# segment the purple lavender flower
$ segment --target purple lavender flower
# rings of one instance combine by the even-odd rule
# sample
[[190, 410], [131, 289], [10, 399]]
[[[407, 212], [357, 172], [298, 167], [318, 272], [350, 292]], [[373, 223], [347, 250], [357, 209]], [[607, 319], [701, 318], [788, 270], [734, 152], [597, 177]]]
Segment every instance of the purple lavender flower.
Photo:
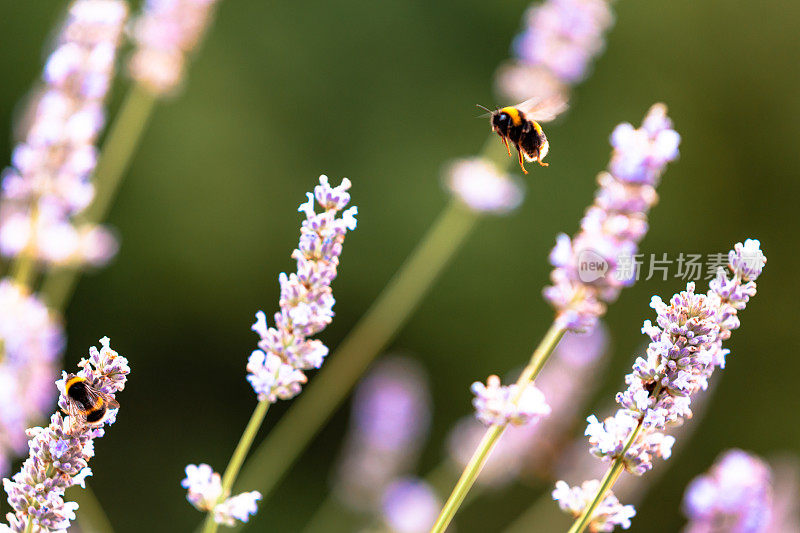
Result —
[[481, 381], [473, 383], [471, 389], [474, 395], [473, 404], [476, 410], [476, 417], [486, 425], [502, 425], [511, 424], [517, 426], [528, 424], [550, 414], [551, 409], [547, 404], [541, 391], [532, 384], [527, 386], [516, 402], [515, 399], [519, 390], [519, 386], [515, 384], [507, 386], [503, 386], [498, 376], [490, 375], [485, 386]]
[[[337, 216], [351, 200], [347, 191], [352, 185], [346, 177], [338, 187], [330, 187], [327, 176], [321, 175], [313, 193], [307, 193], [308, 200], [298, 208], [306, 217], [302, 224], [298, 248], [291, 254], [297, 263], [297, 272], [289, 275], [281, 274], [279, 280], [281, 286], [280, 311], [274, 315], [275, 327], [269, 327], [264, 313], [259, 311], [253, 329], [260, 337], [257, 350], [249, 357], [247, 378], [261, 401], [266, 400], [273, 403], [279, 399], [289, 399], [297, 395], [306, 379], [302, 371], [320, 367], [329, 349], [320, 341], [307, 338], [324, 329], [332, 321], [334, 300], [330, 285], [335, 278], [344, 239], [347, 232], [356, 228], [357, 207], [350, 207]], [[315, 198], [323, 210], [320, 214], [314, 211]]]
[[132, 77], [155, 95], [164, 95], [174, 92], [179, 86], [184, 76], [186, 57], [197, 46], [210, 22], [214, 7], [218, 0], [146, 0], [142, 14], [135, 22], [133, 29], [133, 36], [137, 44], [137, 49], [130, 61], [129, 67]]
[[8, 474], [10, 457], [22, 455], [28, 446], [24, 431], [32, 422], [42, 420], [50, 408], [57, 392], [51, 386], [57, 375], [55, 364], [63, 349], [65, 341], [61, 321], [49, 312], [43, 303], [6, 279], [0, 279], [0, 477]]
[[414, 478], [404, 478], [393, 483], [386, 491], [383, 497], [383, 519], [391, 531], [398, 533], [424, 533], [430, 530], [436, 520], [440, 508], [441, 502], [436, 493], [425, 481]]
[[[87, 464], [94, 455], [94, 440], [105, 435], [104, 424], [112, 424], [115, 420], [117, 410], [112, 410], [101, 426], [87, 424], [58, 412], [52, 415], [49, 426], [29, 428], [29, 457], [24, 463], [21, 470], [10, 479], [3, 479], [3, 484], [13, 511], [6, 515], [12, 531], [24, 531], [29, 521], [41, 529], [52, 530], [66, 530], [75, 518], [77, 503], [64, 501], [64, 490], [75, 485], [84, 486], [85, 478], [93, 473]], [[109, 338], [100, 339], [102, 349], [90, 348], [88, 359], [82, 359], [78, 365], [81, 369], [77, 375], [86, 379], [92, 387], [112, 397], [124, 388], [130, 370], [127, 360], [111, 349]], [[62, 378], [56, 384], [60, 392], [58, 406], [67, 413], [68, 400], [64, 387], [67, 374], [63, 373]]]
[[699, 476], [690, 483], [684, 496], [683, 507], [689, 522], [683, 532], [688, 533], [712, 533], [722, 531], [729, 533], [759, 533], [767, 531], [771, 521], [772, 499], [771, 472], [769, 466], [759, 458], [743, 451], [734, 449], [726, 452], [717, 459], [707, 474]]
[[544, 289], [544, 296], [556, 309], [558, 322], [567, 329], [579, 332], [593, 327], [597, 319], [605, 313], [606, 305], [617, 298], [622, 288], [631, 285], [635, 279], [635, 266], [633, 260], [641, 240], [647, 231], [647, 213], [658, 198], [655, 189], [667, 163], [678, 156], [679, 135], [672, 129], [664, 104], [655, 104], [649, 111], [640, 129], [636, 130], [629, 124], [620, 124], [612, 135], [613, 150], [609, 171], [598, 175], [599, 188], [594, 203], [587, 210], [581, 222], [581, 231], [571, 239], [564, 234], [558, 235], [555, 247], [550, 255], [550, 262], [555, 268], [551, 274], [553, 285]]
[[485, 213], [504, 214], [514, 210], [521, 204], [524, 197], [524, 186], [519, 180], [508, 174], [502, 173], [490, 162], [482, 158], [472, 158], [459, 160], [451, 164], [445, 172], [445, 184], [451, 193], [465, 206], [477, 213]]
[[548, 0], [529, 8], [525, 18], [525, 28], [515, 39], [513, 45], [515, 60], [501, 67], [496, 80], [501, 93], [516, 100], [525, 100], [533, 96], [549, 97], [559, 93], [565, 94], [570, 86], [582, 81], [588, 73], [591, 60], [604, 49], [604, 34], [613, 22], [613, 15], [606, 0]]
[[218, 523], [231, 526], [235, 525], [236, 521], [247, 522], [250, 516], [257, 514], [257, 503], [262, 497], [258, 491], [246, 492], [230, 497], [224, 495], [220, 476], [207, 464], [194, 465], [190, 464], [185, 469], [186, 477], [180, 484], [187, 489], [187, 500], [197, 509], [203, 512], [213, 510], [214, 520]]
[[426, 376], [422, 368], [411, 359], [397, 356], [381, 360], [361, 382], [355, 392], [350, 428], [336, 479], [336, 494], [351, 507], [362, 509], [374, 507], [378, 503], [377, 499], [391, 482], [410, 468], [416, 459], [429, 427], [431, 406]]
[[[485, 486], [500, 487], [506, 485], [521, 474], [534, 473], [540, 476], [551, 467], [554, 452], [571, 432], [578, 413], [593, 390], [592, 385], [600, 382], [589, 378], [598, 374], [604, 363], [603, 356], [608, 346], [608, 334], [602, 323], [588, 334], [566, 333], [536, 380], [536, 385], [546, 397], [553, 413], [536, 423], [519, 426], [509, 426], [490, 454], [476, 482]], [[460, 420], [449, 434], [448, 441], [449, 457], [459, 471], [464, 469], [485, 433], [485, 426], [471, 415]]]
[[[749, 239], [745, 245], [738, 243], [729, 255], [729, 268], [734, 276], [729, 280], [721, 269], [706, 295], [695, 293], [695, 283], [689, 283], [686, 290], [673, 296], [668, 306], [658, 297], [652, 297], [651, 306], [657, 313], [657, 326], [646, 320], [641, 331], [651, 338], [645, 357], [636, 358], [632, 373], [626, 376], [627, 390], [616, 395], [616, 401], [621, 407], [614, 415], [601, 422], [593, 415], [589, 417], [586, 431], [593, 454], [607, 461], [621, 460], [625, 469], [639, 476], [652, 468], [654, 457], [669, 458], [675, 439], [664, 433], [668, 426], [678, 425], [691, 416], [690, 402], [695, 394], [708, 387], [708, 380], [716, 367], [723, 367], [726, 352], [721, 344], [739, 324], [736, 314], [756, 292], [755, 280], [766, 262], [758, 241]], [[757, 258], [745, 270], [745, 255]], [[635, 433], [635, 437], [623, 457], [623, 451]]]
[[[622, 505], [610, 490], [608, 491], [591, 518], [591, 532], [611, 532], [618, 525], [627, 530], [631, 525], [631, 518], [637, 513], [632, 505]], [[561, 509], [577, 518], [593, 499], [600, 486], [600, 480], [590, 480], [585, 482], [579, 487], [570, 487], [565, 481], [557, 481], [555, 489], [552, 493], [553, 499], [557, 501]]]
[[71, 6], [56, 48], [49, 58], [43, 74], [45, 86], [33, 101], [32, 121], [27, 130], [25, 141], [14, 149], [11, 166], [2, 173], [2, 198], [0, 202], [0, 254], [9, 257], [25, 254], [42, 261], [57, 264], [102, 264], [116, 252], [116, 242], [108, 231], [99, 226], [73, 223], [72, 217], [86, 208], [93, 198], [94, 190], [90, 178], [96, 164], [97, 152], [94, 144], [106, 121], [103, 104], [114, 70], [115, 54], [128, 10], [123, 0], [76, 0]]

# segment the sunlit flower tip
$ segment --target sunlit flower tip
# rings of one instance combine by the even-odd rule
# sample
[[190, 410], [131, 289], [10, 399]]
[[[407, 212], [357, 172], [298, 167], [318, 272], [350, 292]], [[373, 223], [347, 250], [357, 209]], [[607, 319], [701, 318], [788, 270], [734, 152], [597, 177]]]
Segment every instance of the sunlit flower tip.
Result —
[[50, 313], [43, 303], [7, 279], [0, 279], [0, 476], [6, 476], [12, 457], [24, 454], [27, 448], [25, 430], [32, 422], [41, 420], [51, 407], [57, 392], [51, 385], [57, 376], [55, 364], [63, 349], [65, 342], [64, 332], [58, 316]]
[[739, 242], [734, 245], [734, 249], [729, 252], [729, 259], [730, 267], [734, 273], [745, 281], [755, 281], [762, 272], [767, 260], [760, 247], [760, 241], [755, 239], [746, 239], [744, 243]]
[[[81, 419], [62, 415], [61, 411], [51, 415], [49, 426], [30, 428], [27, 432], [29, 439], [29, 454], [20, 471], [10, 479], [3, 479], [3, 485], [13, 512], [6, 515], [13, 531], [24, 531], [30, 521], [36, 531], [67, 530], [79, 504], [63, 500], [65, 489], [75, 485], [84, 486], [86, 477], [93, 474], [87, 463], [94, 455], [94, 439], [102, 437], [105, 432], [104, 426], [113, 422], [115, 410], [102, 422], [89, 424]], [[103, 338], [101, 350], [91, 349], [89, 357], [79, 361], [77, 375], [86, 379], [89, 385], [113, 398], [116, 393], [124, 389], [129, 369], [127, 360], [111, 349], [108, 338]], [[55, 383], [60, 392], [58, 404], [64, 413], [69, 410], [63, 377]]]
[[384, 494], [382, 508], [384, 520], [391, 530], [398, 533], [424, 533], [430, 530], [434, 523], [441, 507], [441, 501], [432, 487], [422, 480], [414, 478], [405, 478], [397, 481], [388, 487]]
[[457, 161], [448, 168], [445, 174], [445, 183], [451, 193], [470, 209], [479, 213], [485, 213], [504, 214], [517, 208], [521, 203], [524, 197], [524, 187], [520, 181], [508, 174], [501, 173], [493, 164], [482, 158], [471, 158]]
[[144, 5], [142, 14], [134, 23], [132, 33], [138, 47], [130, 60], [129, 69], [132, 77], [154, 94], [161, 96], [174, 92], [180, 85], [184, 74], [186, 57], [197, 45], [210, 22], [214, 5], [219, 0], [147, 0]]
[[718, 530], [718, 524], [725, 524], [725, 530], [738, 533], [755, 533], [766, 532], [771, 521], [773, 499], [772, 474], [768, 465], [757, 457], [740, 450], [729, 450], [721, 455], [707, 473], [696, 478], [690, 483], [684, 495], [683, 508], [689, 522], [684, 530], [685, 533], [711, 533]]
[[628, 124], [619, 125], [612, 136], [613, 151], [608, 172], [602, 172], [598, 177], [599, 187], [593, 205], [588, 208], [580, 224], [580, 232], [572, 238], [563, 234], [559, 235], [549, 258], [554, 268], [551, 274], [552, 285], [544, 290], [544, 296], [556, 310], [558, 324], [577, 333], [592, 328], [598, 317], [604, 315], [606, 304], [615, 301], [622, 289], [633, 284], [637, 277], [635, 258], [639, 243], [648, 230], [647, 214], [659, 198], [655, 190], [667, 163], [677, 157], [678, 136], [671, 128], [664, 104], [656, 104], [650, 109], [641, 128], [637, 130]]
[[518, 426], [533, 422], [550, 413], [550, 408], [545, 401], [544, 395], [533, 384], [529, 384], [517, 401], [515, 401], [518, 391], [518, 385], [503, 386], [498, 376], [492, 375], [487, 380], [486, 386], [480, 382], [473, 383], [471, 389], [475, 397], [472, 403], [476, 410], [476, 417], [486, 425], [504, 425], [510, 423]]
[[[332, 322], [334, 301], [330, 285], [335, 278], [344, 240], [347, 232], [355, 227], [355, 206], [342, 211], [350, 201], [350, 181], [345, 178], [339, 186], [331, 187], [328, 178], [322, 174], [313, 193], [307, 193], [307, 201], [300, 205], [298, 211], [304, 213], [298, 247], [292, 254], [297, 263], [297, 273], [279, 275], [280, 292], [279, 311], [274, 316], [274, 327], [269, 327], [265, 313], [259, 311], [251, 329], [259, 335], [258, 349], [251, 355], [248, 362], [248, 379], [261, 400], [289, 399], [298, 394], [306, 378], [302, 371], [320, 367], [329, 350], [321, 341], [307, 338], [321, 331]], [[323, 209], [319, 214], [315, 210], [315, 200]]]
[[220, 475], [213, 471], [212, 467], [207, 464], [202, 464], [198, 465], [190, 464], [185, 467], [186, 478], [181, 481], [181, 486], [187, 489], [187, 500], [197, 509], [203, 511], [207, 511], [215, 507], [222, 496], [223, 492]]
[[[612, 492], [608, 491], [592, 515], [589, 527], [590, 532], [612, 532], [617, 525], [627, 530], [631, 525], [631, 518], [637, 513], [632, 505], [622, 505]], [[593, 500], [600, 486], [600, 480], [590, 480], [585, 482], [580, 486], [570, 487], [565, 481], [558, 481], [552, 494], [553, 499], [557, 501], [560, 508], [577, 518]]]
[[256, 516], [258, 509], [257, 502], [262, 499], [261, 493], [256, 491], [242, 493], [229, 498], [214, 507], [214, 520], [218, 523], [233, 526], [237, 520], [244, 523], [249, 521], [250, 516]]

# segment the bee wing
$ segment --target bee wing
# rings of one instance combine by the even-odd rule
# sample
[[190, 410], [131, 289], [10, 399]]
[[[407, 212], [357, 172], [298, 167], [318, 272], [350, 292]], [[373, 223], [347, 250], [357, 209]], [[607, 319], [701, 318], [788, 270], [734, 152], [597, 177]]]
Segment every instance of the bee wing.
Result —
[[80, 406], [74, 401], [70, 400], [67, 405], [67, 413], [72, 420], [80, 421], [80, 423], [85, 423], [86, 419], [86, 414], [82, 410]]
[[106, 400], [107, 408], [110, 409], [118, 409], [120, 406], [118, 402], [113, 398], [108, 395], [103, 395], [105, 402]]
[[553, 120], [567, 109], [568, 105], [566, 98], [561, 95], [555, 95], [544, 99], [535, 97], [525, 101], [516, 107], [524, 113], [529, 120], [533, 120], [539, 122], [547, 122]]
[[102, 399], [108, 409], [115, 409], [119, 408], [119, 404], [114, 398], [107, 394], [87, 385], [86, 389], [87, 395], [92, 405], [96, 404], [98, 399]]

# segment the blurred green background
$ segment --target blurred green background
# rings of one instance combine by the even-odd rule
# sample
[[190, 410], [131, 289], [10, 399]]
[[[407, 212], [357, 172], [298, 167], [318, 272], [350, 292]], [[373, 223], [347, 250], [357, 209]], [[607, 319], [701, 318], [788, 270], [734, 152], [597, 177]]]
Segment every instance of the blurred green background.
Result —
[[[118, 531], [189, 531], [199, 520], [179, 484], [186, 463], [207, 462], [222, 471], [255, 403], [243, 369], [257, 338], [249, 329], [256, 310], [275, 311], [278, 295], [277, 273], [295, 268], [289, 256], [299, 235], [297, 207], [320, 173], [352, 179], [359, 229], [348, 238], [335, 288], [337, 317], [320, 338], [336, 347], [448, 201], [438, 174], [448, 159], [476, 153], [487, 137], [488, 124], [476, 118], [475, 104], [501, 104], [492, 93], [494, 69], [507, 57], [527, 2], [384, 0], [380, 2], [307, 0], [258, 2], [222, 1], [215, 24], [191, 71], [184, 93], [158, 107], [109, 219], [121, 237], [121, 252], [109, 267], [83, 278], [67, 313], [69, 368], [105, 334], [134, 368], [118, 422], [97, 447], [92, 483]], [[692, 441], [640, 508], [631, 531], [675, 531], [684, 522], [678, 507], [686, 482], [709, 466], [720, 450], [736, 446], [764, 455], [800, 451], [798, 372], [797, 202], [800, 197], [800, 35], [797, 30], [800, 5], [791, 1], [653, 1], [615, 3], [617, 20], [591, 77], [576, 89], [569, 116], [546, 131], [552, 145], [548, 169], [532, 168], [525, 204], [511, 216], [484, 219], [392, 346], [416, 353], [430, 371], [435, 405], [432, 434], [420, 471], [439, 463], [448, 427], [470, 409], [469, 383], [522, 364], [549, 324], [553, 312], [540, 296], [550, 270], [546, 258], [558, 232], [574, 233], [595, 188], [594, 176], [608, 163], [608, 135], [619, 121], [638, 123], [652, 102], [665, 101], [683, 139], [680, 160], [667, 171], [642, 252], [662, 254], [723, 252], [747, 237], [759, 238], [769, 260], [757, 297], [743, 314], [743, 327], [733, 335], [728, 369], [716, 375], [718, 391]], [[14, 109], [41, 71], [44, 45], [65, 2], [1, 0], [0, 5], [0, 126], [10, 132]], [[253, 530], [296, 531], [324, 497], [349, 414], [341, 409], [257, 516]], [[682, 287], [682, 280], [649, 280], [625, 291], [606, 317], [613, 336], [613, 359], [596, 402], [612, 398], [641, 343], [640, 322], [654, 316], [648, 305], [651, 294], [667, 297]], [[459, 532], [497, 531], [549, 487], [513, 487], [476, 503], [457, 518]], [[0, 135], [0, 162], [9, 162], [11, 134]], [[264, 435], [287, 406], [280, 404], [269, 414]], [[113, 99], [117, 105], [125, 87], [120, 83]]]

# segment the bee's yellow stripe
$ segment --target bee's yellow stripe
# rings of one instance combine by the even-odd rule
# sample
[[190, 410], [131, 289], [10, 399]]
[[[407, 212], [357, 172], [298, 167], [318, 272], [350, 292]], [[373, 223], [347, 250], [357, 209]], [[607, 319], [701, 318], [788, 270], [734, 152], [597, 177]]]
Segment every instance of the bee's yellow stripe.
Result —
[[85, 378], [78, 376], [73, 376], [73, 377], [66, 381], [65, 386], [68, 390], [68, 388], [76, 383], [86, 381]]
[[522, 123], [522, 118], [519, 110], [514, 107], [504, 107], [499, 111], [507, 114], [511, 117], [513, 125], [516, 126], [520, 126]]
[[532, 124], [535, 130], [538, 134], [542, 134], [543, 132], [541, 126], [535, 121], [531, 121]]

